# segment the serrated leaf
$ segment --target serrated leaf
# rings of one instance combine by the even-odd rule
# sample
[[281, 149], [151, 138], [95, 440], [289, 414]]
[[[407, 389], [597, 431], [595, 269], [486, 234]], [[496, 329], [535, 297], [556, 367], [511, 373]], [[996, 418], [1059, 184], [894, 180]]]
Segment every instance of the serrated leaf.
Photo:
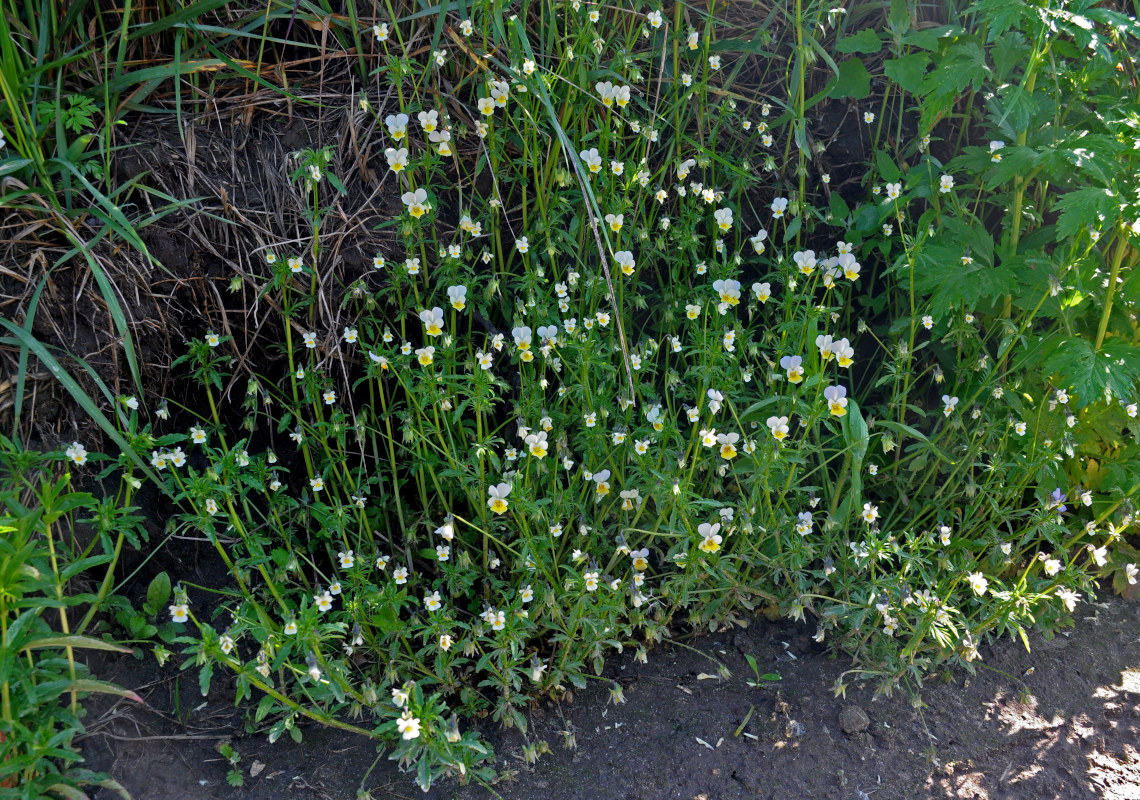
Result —
[[1082, 338], [1070, 338], [1062, 341], [1051, 354], [1044, 359], [1043, 366], [1046, 373], [1056, 377], [1058, 385], [1068, 389], [1074, 394], [1076, 407], [1082, 407], [1101, 398], [1107, 388], [1116, 397], [1130, 397], [1134, 391], [1135, 384], [1140, 375], [1140, 349], [1122, 342], [1112, 342], [1105, 344], [1099, 352], [1095, 351], [1091, 342]]
[[915, 53], [885, 61], [883, 66], [885, 75], [906, 91], [912, 93], [917, 93], [921, 87], [930, 59], [929, 55], [922, 53]]
[[848, 97], [857, 100], [865, 99], [870, 93], [870, 84], [871, 76], [862, 62], [857, 58], [851, 58], [839, 64], [839, 72], [833, 81], [829, 92], [829, 96], [836, 99]]
[[857, 53], [873, 54], [879, 52], [882, 46], [882, 42], [877, 33], [872, 28], [866, 28], [853, 35], [845, 37], [836, 43], [835, 48], [838, 52], [846, 54]]
[[[1118, 215], [1119, 200], [1113, 191], [1104, 187], [1087, 187], [1069, 192], [1060, 197], [1054, 205], [1054, 210], [1059, 212], [1056, 227], [1056, 241], [1065, 242], [1078, 232], [1095, 223], [1109, 227], [1114, 224]], [[1102, 224], [1099, 219], [1102, 214], [1105, 218]]]

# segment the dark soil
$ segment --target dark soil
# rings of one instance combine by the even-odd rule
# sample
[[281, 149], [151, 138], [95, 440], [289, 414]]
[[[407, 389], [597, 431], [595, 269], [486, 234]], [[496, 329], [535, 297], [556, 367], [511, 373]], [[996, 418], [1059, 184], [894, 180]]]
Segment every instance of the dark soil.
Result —
[[[830, 798], [856, 800], [924, 797], [1029, 800], [1077, 798], [1140, 799], [1140, 619], [1135, 605], [1116, 598], [1077, 613], [1076, 628], [1048, 641], [1034, 636], [1032, 653], [1008, 638], [982, 651], [983, 661], [974, 677], [960, 671], [930, 675], [917, 698], [902, 692], [875, 699], [875, 680], [848, 676], [846, 697], [836, 697], [832, 689], [850, 662], [830, 657], [805, 626], [756, 620], [746, 629], [736, 628], [651, 650], [647, 664], [637, 664], [629, 654], [612, 659], [603, 679], [565, 705], [543, 702], [529, 711], [529, 736], [486, 723], [480, 729], [496, 749], [499, 780], [492, 789], [507, 800], [731, 800], [735, 798]], [[192, 674], [128, 659], [99, 666], [99, 676], [126, 684], [146, 698], [146, 708], [125, 702], [93, 707], [83, 745], [90, 767], [109, 772], [137, 797], [149, 800], [353, 798], [361, 786], [374, 797], [491, 798], [489, 789], [443, 782], [424, 795], [371, 741], [308, 725], [301, 745], [285, 737], [270, 746], [264, 734], [247, 735], [224, 685], [202, 699]], [[226, 782], [227, 765], [215, 748], [226, 740], [240, 753], [245, 786], [232, 789]], [[762, 673], [778, 673], [782, 680], [756, 689], [744, 654], [753, 655]], [[551, 750], [528, 766], [522, 748], [545, 741]], [[625, 703], [610, 703], [613, 682], [621, 686]]]

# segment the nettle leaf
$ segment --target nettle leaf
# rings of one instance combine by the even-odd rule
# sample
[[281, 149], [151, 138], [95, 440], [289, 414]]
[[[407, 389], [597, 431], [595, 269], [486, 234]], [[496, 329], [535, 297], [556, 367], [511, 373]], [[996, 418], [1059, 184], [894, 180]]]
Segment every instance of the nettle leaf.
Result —
[[988, 41], [992, 42], [1007, 31], [1015, 27], [1023, 29], [1029, 21], [1030, 7], [1021, 0], [980, 0], [973, 4], [972, 11], [976, 14], [978, 19], [985, 19], [988, 32]]
[[1119, 158], [1123, 149], [1120, 143], [1110, 137], [1101, 135], [1082, 135], [1057, 142], [1055, 146], [1043, 152], [1041, 156], [1041, 165], [1052, 180], [1073, 181], [1075, 171], [1081, 176], [1104, 185], [1111, 185], [1114, 176], [1119, 169]]
[[851, 58], [839, 64], [838, 74], [834, 80], [830, 92], [830, 97], [837, 99], [848, 97], [857, 100], [865, 99], [870, 93], [870, 74], [859, 58]]
[[845, 37], [836, 43], [835, 48], [838, 52], [847, 54], [854, 53], [862, 53], [871, 54], [878, 53], [882, 46], [882, 42], [876, 32], [870, 28], [866, 28], [851, 36]]
[[927, 100], [922, 105], [921, 129], [928, 130], [933, 127], [934, 123], [948, 112], [961, 94], [969, 87], [976, 89], [983, 84], [989, 72], [983, 48], [976, 41], [966, 40], [951, 45], [943, 55], [935, 61], [934, 67], [923, 79], [918, 93]]
[[930, 62], [930, 56], [925, 53], [916, 53], [893, 59], [889, 59], [884, 62], [884, 74], [906, 91], [912, 93], [918, 93], [926, 73], [926, 69]]
[[1043, 362], [1044, 370], [1055, 377], [1058, 385], [1071, 391], [1075, 395], [1078, 408], [1099, 400], [1107, 389], [1116, 397], [1129, 397], [1134, 393], [1136, 381], [1140, 378], [1140, 348], [1121, 342], [1108, 342], [1096, 353], [1091, 342], [1082, 338], [1064, 339]]
[[[1087, 187], [1069, 192], [1059, 198], [1052, 209], [1060, 213], [1056, 225], [1056, 241], [1064, 242], [1090, 225], [1109, 227], [1115, 224], [1119, 214], [1119, 199], [1113, 190], [1103, 187]], [[1100, 217], [1105, 217], [1102, 224]]]
[[992, 189], [1016, 177], [1025, 177], [1037, 164], [1041, 156], [1032, 148], [1024, 146], [1008, 146], [1001, 149], [1001, 159], [998, 163], [994, 164], [988, 151], [983, 154], [986, 167], [992, 167], [987, 173], [984, 184], [986, 189]]

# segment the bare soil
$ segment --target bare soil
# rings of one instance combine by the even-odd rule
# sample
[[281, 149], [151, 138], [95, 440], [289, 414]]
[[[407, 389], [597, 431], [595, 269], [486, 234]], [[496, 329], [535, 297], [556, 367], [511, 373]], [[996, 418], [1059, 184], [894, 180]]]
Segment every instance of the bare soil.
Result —
[[[975, 676], [960, 671], [932, 674], [916, 696], [901, 692], [876, 699], [873, 680], [852, 680], [844, 698], [834, 696], [835, 680], [852, 665], [814, 642], [806, 626], [755, 619], [750, 625], [652, 649], [647, 664], [637, 664], [629, 653], [612, 659], [603, 678], [568, 704], [539, 703], [528, 712], [528, 736], [484, 721], [479, 728], [495, 748], [500, 779], [491, 789], [446, 781], [425, 794], [368, 740], [313, 726], [305, 727], [301, 745], [285, 737], [270, 746], [264, 734], [247, 733], [224, 684], [202, 699], [191, 674], [127, 658], [96, 666], [101, 676], [138, 690], [147, 707], [121, 702], [92, 709], [84, 745], [89, 767], [109, 772], [137, 797], [158, 800], [355, 798], [362, 789], [374, 797], [533, 800], [732, 800], [736, 798], [878, 800], [921, 797], [1020, 800], [1068, 799], [1137, 800], [1140, 796], [1140, 618], [1136, 604], [1115, 598], [1079, 609], [1075, 628], [1049, 640], [1031, 637], [1032, 652], [1008, 638], [982, 650], [983, 661]], [[243, 787], [226, 784], [227, 764], [215, 748], [227, 740], [242, 755]], [[744, 654], [753, 655], [762, 673], [777, 673], [782, 680], [757, 688]], [[543, 741], [550, 747], [533, 765], [526, 763], [523, 747]], [[611, 686], [620, 684], [625, 703], [612, 703]]]

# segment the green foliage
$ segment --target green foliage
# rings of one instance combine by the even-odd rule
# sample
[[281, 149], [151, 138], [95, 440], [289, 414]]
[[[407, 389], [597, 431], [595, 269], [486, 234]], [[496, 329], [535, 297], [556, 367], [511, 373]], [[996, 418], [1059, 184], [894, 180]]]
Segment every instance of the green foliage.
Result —
[[74, 549], [74, 526], [77, 516], [94, 505], [91, 495], [71, 491], [68, 477], [52, 478], [64, 457], [26, 453], [0, 437], [0, 553], [0, 767], [0, 797], [34, 797], [79, 796], [84, 786], [102, 786], [127, 796], [122, 787], [108, 777], [78, 767], [82, 760], [72, 742], [83, 731], [78, 698], [91, 692], [109, 693], [140, 700], [134, 693], [89, 677], [85, 667], [75, 659], [75, 650], [83, 648], [129, 653], [126, 648], [72, 631], [75, 617], [71, 610], [93, 598], [69, 593], [69, 581], [81, 572], [109, 562], [111, 556], [94, 556]]
[[[1123, 588], [1138, 579], [1131, 536], [1140, 481], [1140, 336], [1134, 287], [1140, 220], [1135, 65], [1121, 56], [1137, 24], [1080, 3], [977, 5], [969, 25], [916, 30], [907, 3], [893, 1], [884, 34], [860, 31], [838, 38], [835, 51], [889, 57], [833, 61], [824, 45], [833, 19], [821, 4], [795, 5], [786, 42], [763, 30], [748, 41], [724, 38], [715, 16], [690, 29], [647, 6], [636, 12], [597, 7], [533, 8], [525, 19], [482, 3], [470, 19], [424, 18], [431, 48], [407, 49], [417, 17], [380, 23], [368, 41], [376, 60], [367, 97], [347, 99], [387, 136], [384, 158], [403, 210], [384, 223], [395, 243], [337, 297], [321, 224], [356, 175], [333, 175], [331, 149], [295, 153], [288, 167], [311, 226], [302, 244], [266, 247], [258, 295], [267, 298], [281, 362], [246, 367], [227, 338], [209, 332], [174, 363], [203, 394], [178, 406], [192, 427], [165, 427], [123, 398], [113, 400], [121, 469], [143, 462], [179, 508], [171, 526], [204, 536], [230, 573], [203, 614], [178, 579], [152, 582], [143, 611], [120, 609], [131, 636], [158, 633], [207, 692], [221, 668], [236, 675], [237, 702], [256, 700], [253, 725], [300, 742], [303, 716], [384, 740], [425, 790], [443, 775], [488, 779], [489, 750], [459, 724], [476, 713], [524, 730], [531, 696], [561, 697], [600, 678], [606, 656], [632, 646], [640, 659], [679, 623], [717, 630], [758, 609], [816, 623], [816, 637], [850, 653], [885, 692], [946, 662], [972, 668], [986, 639], [1060, 625], [1107, 573]], [[879, 82], [888, 90], [854, 119], [871, 143], [862, 192], [842, 196], [816, 168], [808, 111], [826, 98], [864, 99]], [[749, 103], [734, 80], [771, 47], [785, 96]], [[828, 71], [827, 89], [811, 96], [807, 74], [818, 58]], [[348, 324], [326, 329], [331, 296]], [[364, 42], [368, 29], [337, 33]], [[226, 393], [245, 378], [246, 396]]]

